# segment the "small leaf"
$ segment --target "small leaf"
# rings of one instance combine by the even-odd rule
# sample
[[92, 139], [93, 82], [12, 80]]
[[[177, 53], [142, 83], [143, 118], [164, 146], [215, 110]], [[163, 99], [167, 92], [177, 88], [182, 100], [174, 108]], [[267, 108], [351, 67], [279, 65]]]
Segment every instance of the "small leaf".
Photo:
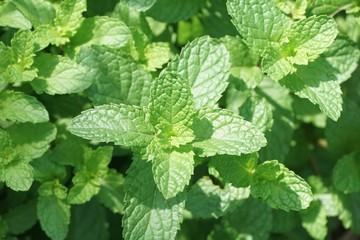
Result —
[[216, 170], [220, 177], [224, 182], [231, 183], [232, 186], [237, 187], [248, 187], [250, 184], [251, 178], [255, 171], [258, 159], [258, 154], [249, 154], [247, 155], [236, 156], [226, 155], [219, 155], [211, 157], [209, 164], [209, 168], [213, 168]]
[[190, 87], [196, 109], [210, 107], [214, 107], [220, 98], [222, 93], [224, 92], [228, 84], [227, 80], [229, 76], [230, 62], [230, 56], [224, 45], [219, 42], [218, 41], [207, 36], [204, 36], [196, 39], [184, 47], [179, 55], [172, 60], [166, 69], [168, 71], [174, 72], [189, 82]]
[[278, 209], [282, 209], [286, 211], [292, 210], [296, 211], [307, 208], [313, 199], [313, 198], [310, 186], [305, 181], [276, 160], [267, 161], [257, 166], [251, 185], [251, 192], [252, 196], [259, 198], [266, 202], [270, 207]]
[[110, 142], [127, 147], [147, 146], [151, 141], [153, 137], [153, 129], [151, 125], [145, 121], [145, 114], [142, 108], [138, 107], [121, 104], [118, 105], [113, 104], [109, 105], [104, 105], [82, 112], [82, 114], [74, 118], [68, 129], [72, 133], [83, 138], [100, 142]]
[[242, 117], [238, 116], [227, 110], [216, 109], [212, 111], [200, 111], [198, 116], [194, 121], [193, 127], [194, 133], [196, 137], [194, 141], [193, 146], [201, 150], [201, 156], [212, 156], [218, 154], [222, 154], [237, 155], [246, 154], [258, 151], [262, 147], [266, 145], [266, 140], [263, 134], [249, 122], [245, 121]]
[[28, 18], [25, 17], [19, 10], [14, 3], [10, 2], [0, 3], [0, 24], [1, 26], [5, 26], [22, 29], [31, 29], [32, 25]]
[[129, 7], [134, 8], [139, 11], [145, 11], [152, 7], [155, 3], [157, 0], [124, 0], [124, 1]]
[[160, 192], [164, 195], [165, 199], [169, 199], [176, 196], [180, 192], [182, 192], [189, 183], [192, 174], [194, 170], [194, 153], [186, 149], [164, 149], [158, 148], [152, 151], [152, 155], [149, 157], [152, 161], [152, 170], [154, 177], [155, 182]]
[[0, 93], [0, 120], [6, 120], [22, 122], [33, 122], [31, 123], [45, 122], [49, 120], [48, 113], [42, 103], [39, 102], [35, 97], [27, 95], [21, 92], [16, 92], [8, 90]]
[[14, 159], [9, 163], [2, 167], [0, 165], [0, 181], [4, 181], [6, 185], [10, 188], [15, 191], [28, 191], [30, 188], [32, 184], [34, 179], [33, 176], [33, 169], [30, 164], [23, 160], [19, 157], [15, 158], [17, 159]]
[[179, 193], [176, 197], [166, 200], [156, 186], [151, 171], [151, 162], [148, 162], [135, 158], [128, 172], [125, 182], [126, 197], [125, 198], [125, 211], [122, 219], [124, 228], [123, 233], [123, 237], [127, 240], [164, 239], [175, 240], [176, 233], [179, 228], [182, 221], [185, 204], [185, 196]]
[[315, 239], [325, 239], [326, 236], [328, 231], [327, 230], [327, 218], [325, 209], [322, 206], [320, 201], [313, 201], [307, 209], [300, 211], [300, 215], [302, 219], [302, 226], [306, 229], [310, 236], [314, 238]]
[[87, 88], [92, 84], [92, 80], [89, 75], [87, 68], [75, 62], [69, 58], [56, 55], [46, 54], [42, 54], [36, 58], [35, 65], [39, 70], [37, 78], [31, 83], [36, 92], [40, 93], [44, 92], [51, 95], [58, 94], [63, 94], [76, 93], [81, 92]]

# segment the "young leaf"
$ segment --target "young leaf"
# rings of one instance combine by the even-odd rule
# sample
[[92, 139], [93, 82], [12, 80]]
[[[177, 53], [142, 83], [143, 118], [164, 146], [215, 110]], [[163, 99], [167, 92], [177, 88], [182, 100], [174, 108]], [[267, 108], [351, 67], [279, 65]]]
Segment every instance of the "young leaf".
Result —
[[212, 156], [218, 154], [238, 155], [251, 153], [257, 151], [262, 147], [266, 145], [266, 140], [263, 134], [249, 122], [245, 121], [242, 117], [234, 115], [233, 113], [227, 110], [217, 109], [216, 110], [200, 111], [197, 117], [195, 118], [193, 126], [194, 133], [196, 137], [194, 141], [193, 146], [200, 149], [201, 153], [201, 156]]
[[196, 109], [209, 107], [210, 108], [215, 106], [228, 84], [227, 80], [229, 76], [230, 62], [230, 56], [224, 45], [219, 42], [218, 41], [207, 36], [196, 39], [184, 47], [179, 55], [174, 58], [169, 64], [166, 69], [168, 71], [175, 72], [181, 77], [189, 82], [190, 87]]
[[112, 104], [110, 105], [104, 105], [82, 112], [82, 114], [74, 118], [68, 129], [72, 133], [83, 138], [100, 142], [113, 142], [116, 144], [126, 147], [130, 147], [147, 146], [153, 138], [154, 133], [153, 128], [145, 119], [145, 113], [142, 108], [138, 107], [121, 104], [118, 105]]
[[276, 159], [271, 161], [267, 161], [257, 166], [257, 168], [251, 183], [251, 195], [257, 198], [260, 198], [273, 208], [282, 209], [286, 211], [292, 210], [296, 211], [307, 208], [313, 199], [313, 198], [310, 186], [300, 177], [280, 163]]
[[291, 19], [287, 17], [281, 10], [276, 7], [273, 0], [229, 0], [227, 3], [227, 8], [229, 13], [232, 18], [232, 21], [235, 26], [244, 39], [244, 42], [251, 48], [261, 54], [274, 42], [279, 42], [285, 31], [291, 23]]
[[309, 99], [313, 104], [318, 104], [322, 112], [335, 121], [339, 118], [342, 110], [342, 94], [339, 83], [337, 82], [335, 77], [334, 72], [328, 64], [322, 59], [319, 59], [306, 66], [298, 66], [297, 72], [291, 75], [287, 76], [280, 81], [280, 84], [284, 85], [300, 97]]
[[165, 199], [169, 199], [176, 196], [180, 192], [182, 192], [189, 183], [192, 174], [194, 170], [194, 153], [190, 150], [185, 148], [173, 149], [164, 149], [158, 148], [154, 149], [149, 157], [152, 161], [152, 171], [154, 176], [154, 180], [158, 188], [165, 198]]
[[34, 123], [45, 122], [49, 120], [48, 113], [42, 103], [39, 102], [35, 97], [27, 95], [21, 92], [16, 92], [8, 90], [0, 93], [0, 120], [7, 120], [21, 122], [30, 122]]
[[109, 47], [120, 48], [128, 44], [131, 37], [131, 33], [128, 27], [121, 21], [115, 18], [111, 18], [106, 16], [95, 16], [97, 17], [83, 19], [84, 20], [74, 36], [71, 39], [71, 45], [77, 47], [81, 46], [100, 45], [105, 45]]
[[126, 177], [125, 184], [126, 195], [125, 200], [125, 210], [123, 218], [123, 235], [126, 240], [139, 240], [152, 239], [156, 240], [167, 239], [171, 240], [175, 238], [177, 230], [180, 228], [180, 223], [182, 220], [183, 212], [185, 205], [185, 198], [184, 194], [180, 193], [176, 197], [166, 200], [156, 186], [151, 173], [151, 163], [140, 159], [134, 159], [133, 163], [128, 171], [128, 176]]
[[333, 169], [333, 173], [332, 175], [334, 186], [339, 190], [346, 193], [356, 192], [360, 191], [360, 153], [353, 153], [343, 157], [337, 161], [337, 163]]
[[322, 206], [320, 201], [313, 201], [307, 209], [300, 211], [300, 215], [302, 219], [302, 226], [306, 229], [310, 236], [314, 238], [315, 239], [325, 239], [325, 238], [327, 234], [327, 218], [325, 209]]
[[6, 26], [14, 28], [25, 29], [31, 29], [32, 25], [28, 18], [26, 18], [16, 6], [13, 2], [1, 2], [0, 5], [0, 26]]
[[122, 2], [125, 2], [129, 7], [134, 8], [139, 11], [145, 11], [152, 7], [155, 3], [157, 0], [125, 0]]
[[56, 240], [63, 240], [67, 236], [69, 223], [70, 223], [70, 205], [69, 205], [63, 201], [66, 196], [66, 188], [57, 181], [47, 182], [41, 185], [39, 189], [39, 195], [37, 206], [37, 213], [40, 223], [41, 227], [50, 238]]
[[53, 24], [53, 20], [55, 16], [55, 12], [54, 8], [51, 3], [44, 0], [13, 0], [12, 2], [31, 23], [35, 28], [41, 25], [52, 24]]
[[63, 94], [76, 93], [81, 92], [87, 88], [92, 84], [92, 79], [88, 73], [88, 69], [82, 65], [78, 64], [69, 58], [56, 55], [46, 54], [42, 54], [36, 58], [35, 65], [39, 70], [37, 78], [31, 83], [36, 92], [41, 93], [45, 92], [50, 95], [59, 94]]
[[150, 103], [148, 108], [149, 114], [149, 118], [152, 125], [155, 126], [159, 124], [163, 124], [171, 128], [176, 125], [182, 126], [180, 125], [190, 126], [193, 120], [194, 106], [190, 89], [186, 80], [174, 74], [165, 73], [158, 78], [156, 78], [152, 86], [150, 98]]
[[164, 42], [155, 42], [146, 46], [144, 50], [144, 54], [147, 61], [147, 69], [150, 71], [156, 71], [156, 69], [161, 69], [162, 65], [168, 62], [172, 56], [170, 46], [168, 43]]
[[19, 157], [15, 157], [15, 159], [12, 159], [10, 163], [7, 164], [2, 166], [0, 164], [0, 181], [3, 181], [10, 188], [15, 191], [28, 191], [30, 188], [32, 184], [34, 179], [33, 176], [33, 169], [30, 164], [29, 164], [24, 160]]
[[46, 122], [47, 123], [41, 123], [33, 124], [29, 123], [15, 124], [6, 129], [11, 138], [14, 146], [15, 150], [20, 153], [23, 158], [28, 161], [37, 158], [41, 157], [48, 149], [50, 147], [50, 143], [55, 140], [56, 134], [56, 129], [54, 125], [50, 123]]
[[87, 68], [94, 81], [92, 85], [86, 90], [86, 92], [91, 101], [96, 105], [114, 103], [122, 103], [132, 105], [138, 105], [145, 106], [149, 103], [150, 85], [152, 81], [152, 77], [150, 73], [146, 71], [143, 67], [136, 63], [130, 56], [126, 56], [120, 53], [119, 51], [102, 46], [93, 46], [91, 47], [82, 47], [76, 58], [79, 63]]
[[231, 183], [235, 187], [249, 187], [252, 176], [254, 174], [257, 163], [258, 158], [258, 154], [251, 154], [245, 155], [246, 154], [239, 156], [221, 155], [210, 157], [209, 168], [214, 168], [224, 182]]
[[243, 200], [249, 197], [250, 192], [248, 188], [238, 188], [234, 187], [229, 184], [225, 185], [224, 190], [219, 186], [215, 185], [209, 178], [204, 177], [197, 181], [191, 188], [188, 194], [188, 198], [186, 202], [186, 208], [191, 212], [193, 217], [200, 218], [218, 218], [232, 211], [241, 204]]
[[342, 222], [344, 227], [347, 229], [351, 228], [352, 231], [357, 234], [360, 234], [360, 208], [358, 202], [359, 204], [360, 198], [360, 193], [356, 192], [358, 193], [344, 194], [339, 194], [338, 196], [337, 205], [339, 209], [339, 218]]

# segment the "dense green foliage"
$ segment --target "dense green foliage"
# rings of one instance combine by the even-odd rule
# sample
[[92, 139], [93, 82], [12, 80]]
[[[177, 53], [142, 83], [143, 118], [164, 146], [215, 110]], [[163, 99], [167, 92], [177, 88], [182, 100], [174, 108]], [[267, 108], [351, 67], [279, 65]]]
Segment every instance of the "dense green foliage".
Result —
[[143, 240], [198, 239], [335, 239], [360, 236], [360, 69], [358, 63], [360, 56], [360, 2], [355, 0], [106, 0], [1, 0], [0, 5], [0, 239], [104, 240], [109, 239]]

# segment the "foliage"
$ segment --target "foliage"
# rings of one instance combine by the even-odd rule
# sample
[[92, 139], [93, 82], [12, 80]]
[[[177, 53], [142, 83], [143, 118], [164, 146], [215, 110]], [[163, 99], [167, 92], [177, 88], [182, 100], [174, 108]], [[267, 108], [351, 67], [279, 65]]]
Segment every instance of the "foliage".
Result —
[[135, 240], [144, 239], [321, 239], [360, 235], [360, 155], [359, 148], [360, 91], [358, 62], [360, 57], [360, 2], [355, 0], [285, 0], [145, 0], [108, 0], [99, 2], [94, 0], [0, 0], [0, 239], [121, 239]]

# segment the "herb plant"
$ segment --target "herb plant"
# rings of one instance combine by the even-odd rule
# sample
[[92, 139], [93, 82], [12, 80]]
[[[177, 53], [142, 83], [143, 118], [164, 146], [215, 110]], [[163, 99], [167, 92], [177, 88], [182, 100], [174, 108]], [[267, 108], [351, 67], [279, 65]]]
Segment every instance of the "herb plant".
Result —
[[360, 234], [360, 161], [359, 128], [360, 111], [359, 56], [360, 2], [356, 0], [196, 0], [104, 0], [4, 0], [0, 5], [0, 239], [127, 239], [131, 240], [148, 239], [338, 239], [345, 236], [357, 238]]

